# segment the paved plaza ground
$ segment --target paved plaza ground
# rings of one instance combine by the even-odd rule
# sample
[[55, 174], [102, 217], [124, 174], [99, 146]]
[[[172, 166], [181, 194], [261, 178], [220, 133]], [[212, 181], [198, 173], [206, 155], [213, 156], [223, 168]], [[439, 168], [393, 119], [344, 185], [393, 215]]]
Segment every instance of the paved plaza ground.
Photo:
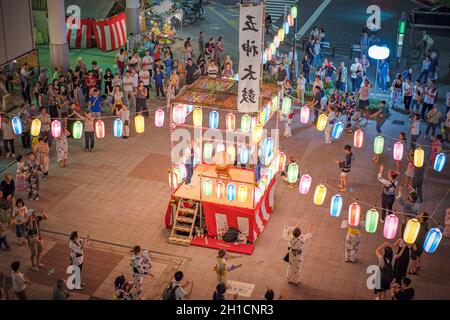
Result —
[[[88, 289], [73, 296], [80, 299], [97, 298], [108, 299], [112, 297], [113, 278], [122, 273], [131, 279], [129, 248], [137, 244], [149, 249], [155, 262], [155, 278], [145, 278], [145, 296], [149, 299], [158, 298], [175, 270], [183, 270], [187, 278], [195, 282], [192, 299], [210, 299], [216, 283], [214, 268], [216, 251], [197, 247], [183, 247], [167, 243], [168, 232], [164, 227], [164, 218], [169, 198], [167, 171], [169, 167], [169, 132], [167, 124], [162, 128], [155, 128], [152, 115], [143, 134], [137, 135], [134, 130], [130, 139], [125, 141], [108, 135], [102, 140], [96, 140], [96, 146], [93, 153], [84, 153], [82, 140], [70, 140], [69, 167], [61, 170], [52, 156], [49, 180], [41, 182], [41, 200], [27, 205], [48, 210], [50, 219], [42, 223], [46, 245], [43, 261], [46, 267], [38, 273], [31, 271], [27, 247], [18, 247], [12, 232], [7, 233], [12, 250], [8, 253], [0, 252], [0, 271], [8, 273], [11, 261], [18, 259], [25, 263], [23, 267], [34, 283], [29, 289], [31, 298], [48, 300], [56, 275], [63, 276], [68, 262], [68, 234], [75, 229], [83, 235], [89, 234], [93, 240], [86, 252], [84, 277]], [[384, 241], [380, 228], [375, 235], [363, 232], [358, 261], [354, 264], [344, 263], [344, 242], [346, 230], [340, 228], [342, 218], [331, 218], [327, 204], [318, 208], [312, 202], [313, 193], [303, 196], [280, 180], [276, 183], [275, 210], [256, 246], [253, 255], [240, 258], [243, 267], [231, 273], [229, 279], [256, 285], [251, 299], [260, 299], [268, 286], [287, 299], [373, 299], [373, 293], [366, 288], [366, 267], [376, 263], [374, 249]], [[331, 185], [337, 185], [339, 171], [333, 159], [342, 157], [344, 143], [352, 143], [353, 135], [347, 135], [331, 145], [325, 145], [323, 135], [310, 125], [300, 125], [297, 115], [294, 127], [294, 136], [288, 139], [282, 138], [280, 143], [298, 160], [302, 173], [309, 171], [313, 178], [313, 187], [322, 180]], [[419, 276], [412, 277], [418, 299], [450, 299], [449, 240], [444, 238], [436, 253], [432, 255], [424, 254], [423, 269]], [[354, 163], [349, 177], [352, 190], [349, 196], [380, 206], [381, 185], [375, 180], [378, 167], [371, 162], [374, 124], [370, 123], [365, 129], [367, 142], [362, 150], [356, 150]], [[284, 225], [294, 225], [299, 222], [303, 231], [312, 222], [313, 238], [306, 247], [301, 285], [289, 286], [285, 278], [286, 264], [282, 260], [288, 244], [281, 236]], [[429, 167], [426, 172], [423, 210], [434, 214], [435, 219], [442, 221], [445, 208], [450, 206], [449, 196], [434, 211], [449, 187], [449, 169], [444, 172], [437, 174]], [[406, 121], [406, 117], [394, 112], [384, 125], [385, 133], [395, 137], [404, 127], [392, 124], [393, 119]], [[392, 143], [387, 141], [382, 163], [389, 169], [394, 168], [391, 152]], [[346, 199], [344, 209], [350, 204], [350, 200]], [[13, 165], [7, 171], [12, 172], [16, 169]], [[19, 192], [18, 197], [24, 197], [23, 192]], [[347, 217], [345, 209], [341, 217]], [[111, 132], [110, 123], [107, 132]]]

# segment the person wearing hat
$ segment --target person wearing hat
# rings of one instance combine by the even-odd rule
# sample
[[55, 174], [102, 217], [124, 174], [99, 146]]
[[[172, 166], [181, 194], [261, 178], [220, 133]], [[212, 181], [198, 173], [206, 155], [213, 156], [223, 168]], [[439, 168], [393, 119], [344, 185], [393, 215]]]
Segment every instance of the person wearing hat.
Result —
[[31, 258], [32, 270], [38, 272], [40, 267], [44, 267], [40, 260], [41, 260], [41, 255], [43, 251], [43, 241], [40, 230], [40, 221], [48, 219], [48, 213], [44, 210], [28, 209], [26, 215], [27, 215], [26, 230], [26, 236], [31, 254]]
[[[77, 266], [80, 271], [80, 277], [83, 268], [84, 254], [83, 250], [85, 245], [89, 242], [89, 235], [84, 239], [79, 237], [78, 231], [73, 231], [70, 236], [69, 246], [70, 252], [69, 258], [71, 265]], [[85, 285], [80, 281], [75, 288], [75, 290], [81, 290]]]
[[394, 171], [389, 171], [387, 179], [383, 178], [384, 165], [381, 165], [379, 170], [378, 177], [378, 181], [383, 184], [382, 201], [382, 209], [380, 222], [384, 223], [386, 215], [392, 213], [393, 205], [395, 201], [395, 193], [398, 186], [398, 182], [396, 179], [398, 174]]

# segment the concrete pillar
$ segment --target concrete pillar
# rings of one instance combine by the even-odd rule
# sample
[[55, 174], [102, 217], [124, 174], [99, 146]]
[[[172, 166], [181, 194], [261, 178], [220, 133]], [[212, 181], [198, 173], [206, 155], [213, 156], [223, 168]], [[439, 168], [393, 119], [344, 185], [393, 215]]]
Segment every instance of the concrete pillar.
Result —
[[64, 1], [58, 0], [47, 0], [48, 16], [48, 23], [50, 46], [50, 58], [52, 67], [60, 66], [66, 72], [69, 68], [69, 57], [67, 40], [66, 35], [66, 27], [65, 12]]
[[138, 0], [126, 0], [126, 19], [127, 37], [131, 32], [135, 35], [140, 34], [140, 1]]

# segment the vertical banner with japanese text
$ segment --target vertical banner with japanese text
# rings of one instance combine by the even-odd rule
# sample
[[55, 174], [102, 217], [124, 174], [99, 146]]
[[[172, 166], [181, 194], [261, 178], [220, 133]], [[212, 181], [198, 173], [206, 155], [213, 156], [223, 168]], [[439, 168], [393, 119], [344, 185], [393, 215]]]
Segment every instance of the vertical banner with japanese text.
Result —
[[257, 112], [259, 104], [261, 68], [262, 58], [261, 45], [263, 33], [263, 5], [241, 5], [240, 10], [239, 37], [239, 74], [238, 97], [238, 108], [239, 112]]

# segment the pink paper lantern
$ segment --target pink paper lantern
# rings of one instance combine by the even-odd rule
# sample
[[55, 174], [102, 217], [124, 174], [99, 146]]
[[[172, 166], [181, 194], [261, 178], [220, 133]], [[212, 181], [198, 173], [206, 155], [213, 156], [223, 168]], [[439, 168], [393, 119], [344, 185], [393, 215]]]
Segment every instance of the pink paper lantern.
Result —
[[309, 106], [306, 105], [301, 108], [300, 121], [305, 124], [309, 122], [310, 114], [310, 110]]
[[155, 126], [158, 127], [162, 127], [164, 123], [164, 119], [165, 115], [164, 111], [161, 109], [159, 109], [155, 111]]
[[51, 132], [53, 137], [56, 138], [60, 137], [62, 132], [61, 122], [58, 120], [53, 120], [51, 124]]
[[403, 155], [404, 145], [402, 142], [399, 141], [394, 144], [393, 153], [394, 160], [398, 161], [402, 160]]
[[391, 214], [386, 217], [384, 227], [383, 234], [386, 239], [391, 240], [395, 238], [397, 232], [398, 222], [399, 221], [397, 216], [393, 214]]
[[299, 186], [299, 190], [300, 194], [305, 195], [309, 192], [312, 181], [312, 179], [310, 175], [308, 174], [303, 174], [300, 180]]

